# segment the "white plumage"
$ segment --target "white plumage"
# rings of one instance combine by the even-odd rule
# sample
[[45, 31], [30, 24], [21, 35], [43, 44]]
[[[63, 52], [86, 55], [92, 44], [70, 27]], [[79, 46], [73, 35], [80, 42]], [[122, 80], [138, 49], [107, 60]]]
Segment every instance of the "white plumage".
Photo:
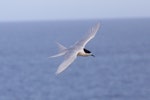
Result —
[[75, 60], [77, 56], [93, 56], [93, 54], [89, 51], [85, 49], [84, 48], [87, 43], [93, 38], [94, 38], [100, 26], [100, 24], [98, 23], [92, 27], [89, 31], [87, 35], [82, 39], [74, 44], [74, 45], [69, 48], [68, 49], [59, 43], [57, 43], [59, 47], [60, 51], [59, 54], [57, 54], [53, 56], [52, 56], [49, 58], [56, 57], [64, 55], [65, 57], [64, 61], [60, 64], [56, 72], [56, 74], [58, 74], [62, 72]]

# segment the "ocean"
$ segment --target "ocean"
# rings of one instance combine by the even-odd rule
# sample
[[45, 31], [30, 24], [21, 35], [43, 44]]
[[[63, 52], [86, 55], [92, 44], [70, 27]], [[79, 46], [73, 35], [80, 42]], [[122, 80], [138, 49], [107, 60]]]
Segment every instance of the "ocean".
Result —
[[[146, 18], [144, 19], [112, 19], [90, 20], [59, 21], [48, 21], [26, 22], [0, 22], [0, 100], [150, 100], [150, 19]], [[58, 49], [56, 43], [59, 42], [65, 46], [68, 47], [72, 45], [77, 41], [81, 39], [91, 27], [98, 22], [101, 22], [101, 27], [94, 39], [89, 42], [86, 46], [86, 49], [90, 50], [96, 57], [79, 57], [62, 73], [56, 76], [55, 73], [59, 64], [63, 61], [63, 57], [61, 57], [50, 59], [48, 57], [57, 53]]]

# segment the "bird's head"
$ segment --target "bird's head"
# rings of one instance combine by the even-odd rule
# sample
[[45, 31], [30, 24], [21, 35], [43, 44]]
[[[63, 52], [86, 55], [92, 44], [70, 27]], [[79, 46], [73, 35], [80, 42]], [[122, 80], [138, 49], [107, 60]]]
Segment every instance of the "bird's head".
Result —
[[91, 56], [95, 57], [96, 56], [92, 54], [91, 51], [88, 50], [84, 48], [84, 51], [87, 56]]

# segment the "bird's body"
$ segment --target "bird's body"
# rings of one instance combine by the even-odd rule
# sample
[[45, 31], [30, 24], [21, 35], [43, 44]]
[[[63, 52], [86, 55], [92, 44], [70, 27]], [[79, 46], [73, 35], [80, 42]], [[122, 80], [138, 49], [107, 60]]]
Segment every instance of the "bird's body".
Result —
[[96, 35], [96, 33], [98, 30], [100, 26], [99, 22], [98, 24], [97, 24], [91, 28], [89, 32], [84, 38], [77, 42], [72, 46], [69, 48], [67, 48], [62, 45], [58, 43], [57, 43], [59, 47], [60, 51], [59, 54], [57, 54], [53, 56], [50, 57], [56, 57], [64, 55], [65, 57], [64, 61], [60, 64], [56, 72], [56, 74], [58, 74], [65, 70], [76, 58], [78, 56], [94, 56], [89, 50], [85, 49], [85, 45]]

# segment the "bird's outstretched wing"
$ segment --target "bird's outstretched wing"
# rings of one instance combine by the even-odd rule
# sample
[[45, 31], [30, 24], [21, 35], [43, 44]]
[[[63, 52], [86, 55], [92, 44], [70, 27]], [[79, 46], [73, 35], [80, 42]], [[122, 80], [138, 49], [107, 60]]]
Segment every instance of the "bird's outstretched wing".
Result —
[[64, 60], [59, 66], [56, 72], [56, 75], [60, 73], [66, 69], [76, 58], [77, 56], [77, 52], [73, 51], [69, 52], [67, 52]]
[[94, 38], [100, 26], [100, 23], [98, 23], [91, 28], [86, 36], [75, 44], [76, 45], [84, 48], [87, 43], [93, 38]]

